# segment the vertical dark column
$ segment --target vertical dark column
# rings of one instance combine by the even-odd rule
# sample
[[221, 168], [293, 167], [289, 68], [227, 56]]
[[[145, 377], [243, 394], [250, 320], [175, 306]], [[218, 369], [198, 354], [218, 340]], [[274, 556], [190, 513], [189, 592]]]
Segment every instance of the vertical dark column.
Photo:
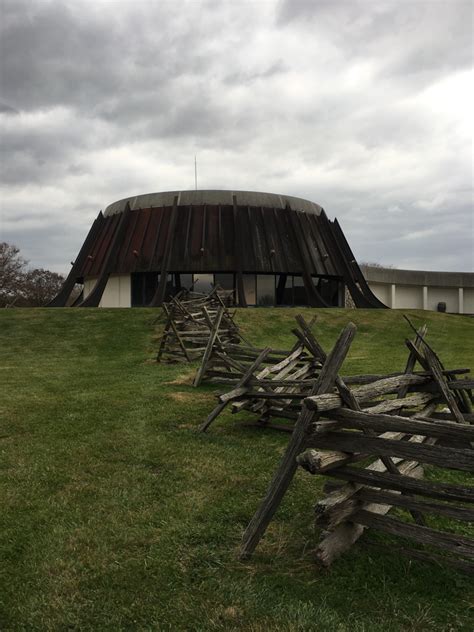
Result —
[[159, 212], [158, 221], [156, 228], [156, 235], [153, 246], [151, 252], [149, 265], [148, 270], [154, 272], [154, 264], [157, 256], [157, 252], [161, 230], [161, 226], [163, 222], [164, 212], [164, 206], [156, 210], [156, 212]]
[[347, 262], [348, 267], [354, 280], [358, 285], [365, 298], [369, 301], [374, 308], [388, 308], [385, 304], [376, 297], [370, 288], [357, 262], [337, 219], [335, 219], [331, 224], [333, 235], [342, 255]]
[[343, 278], [356, 307], [363, 308], [369, 308], [386, 307], [382, 303], [376, 304], [377, 299], [373, 296], [373, 300], [364, 294], [355, 277], [351, 262], [347, 258], [341, 248], [334, 231], [333, 226], [324, 212], [321, 213], [322, 225], [324, 228], [324, 234], [328, 244], [331, 244], [331, 254], [338, 262], [343, 271]]
[[56, 296], [47, 306], [50, 307], [62, 307], [66, 306], [67, 301], [76, 283], [77, 277], [79, 276], [88, 255], [104, 223], [104, 217], [101, 211], [94, 221], [76, 259], [73, 264], [71, 269], [61, 289]]
[[140, 274], [139, 279], [140, 277], [141, 293], [142, 299], [141, 304], [142, 306], [146, 306], [147, 302], [146, 301], [146, 274]]
[[116, 264], [117, 256], [125, 236], [131, 212], [130, 205], [128, 201], [122, 213], [121, 217], [103, 264], [99, 277], [92, 291], [77, 307], [97, 307], [100, 301], [106, 286], [108, 279]]
[[335, 238], [333, 228], [326, 214], [323, 210], [319, 216], [318, 221], [322, 236], [326, 245], [327, 251], [337, 269], [341, 271], [344, 280], [356, 307], [361, 308], [370, 308], [375, 306], [364, 296], [354, 278], [354, 275], [349, 263], [340, 248]]
[[243, 279], [242, 252], [243, 252], [242, 233], [242, 229], [239, 215], [237, 207], [237, 200], [236, 195], [232, 195], [233, 203], [233, 211], [234, 233], [234, 258], [236, 270], [236, 281], [238, 305], [241, 307], [247, 307], [247, 304], [244, 290]]
[[323, 299], [314, 285], [312, 277], [312, 263], [311, 256], [307, 249], [307, 244], [302, 229], [295, 211], [293, 211], [287, 202], [285, 209], [288, 214], [295, 238], [296, 243], [302, 266], [302, 275], [308, 301], [308, 304], [312, 307], [330, 307]]
[[283, 305], [284, 303], [283, 301], [286, 284], [287, 279], [288, 275], [286, 274], [280, 274], [278, 280], [278, 282], [276, 290], [276, 305]]
[[169, 267], [172, 251], [178, 211], [177, 212], [178, 200], [178, 196], [175, 196], [173, 203], [170, 220], [168, 228], [167, 239], [160, 272], [160, 280], [154, 296], [150, 304], [151, 307], [161, 306], [164, 300], [166, 291], [167, 279]]

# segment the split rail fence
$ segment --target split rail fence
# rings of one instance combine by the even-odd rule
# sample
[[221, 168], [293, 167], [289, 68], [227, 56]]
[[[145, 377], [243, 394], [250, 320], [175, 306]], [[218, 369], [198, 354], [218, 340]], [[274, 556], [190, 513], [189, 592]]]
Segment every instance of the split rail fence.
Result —
[[207, 348], [210, 340], [218, 345], [238, 344], [243, 340], [238, 327], [234, 321], [234, 315], [229, 309], [229, 293], [216, 287], [209, 295], [188, 290], [182, 290], [168, 302], [162, 305], [166, 320], [156, 359], [159, 362], [171, 363], [182, 362], [191, 362], [201, 359]]
[[[388, 376], [361, 376], [352, 378], [352, 383], [338, 374], [356, 332], [355, 325], [349, 324], [343, 331], [330, 354], [326, 355], [308, 326], [302, 328], [322, 366], [308, 396], [302, 400], [300, 412], [285, 453], [275, 473], [267, 494], [244, 533], [240, 554], [245, 558], [253, 553], [287, 490], [299, 465], [311, 474], [327, 476], [334, 482], [326, 486], [327, 495], [315, 505], [316, 524], [322, 531], [315, 555], [326, 566], [353, 545], [368, 527], [405, 540], [399, 551], [413, 557], [448, 564], [470, 571], [474, 571], [474, 539], [464, 534], [462, 525], [474, 521], [474, 487], [464, 485], [464, 477], [474, 472], [474, 433], [472, 403], [473, 379], [459, 379], [468, 369], [445, 370], [438, 357], [426, 341], [426, 327], [419, 331], [413, 341], [406, 340], [409, 352], [404, 374]], [[429, 524], [431, 515], [442, 516], [449, 529]], [[423, 478], [425, 464], [436, 468], [435, 480]], [[450, 470], [461, 473], [460, 483], [451, 483]], [[398, 516], [386, 515], [393, 507]], [[415, 373], [416, 363], [422, 370]]]
[[[414, 558], [454, 565], [466, 571], [474, 571], [474, 539], [465, 534], [467, 524], [474, 521], [474, 487], [465, 485], [466, 474], [474, 474], [474, 415], [472, 411], [473, 380], [466, 377], [468, 368], [446, 369], [426, 339], [426, 326], [417, 331], [413, 340], [406, 340], [408, 356], [404, 371], [392, 374], [341, 376], [340, 371], [356, 332], [352, 322], [343, 330], [330, 353], [326, 354], [313, 332], [314, 319], [309, 324], [300, 315], [296, 317], [295, 342], [290, 350], [258, 349], [244, 340], [229, 309], [225, 294], [216, 287], [209, 296], [185, 290], [163, 306], [166, 322], [156, 360], [167, 362], [187, 362], [202, 360], [194, 381], [195, 387], [205, 381], [229, 386], [230, 390], [218, 397], [218, 404], [199, 429], [205, 431], [228, 405], [235, 414], [243, 411], [256, 415], [258, 425], [293, 432], [264, 499], [244, 532], [240, 554], [244, 558], [252, 555], [287, 490], [298, 466], [311, 474], [328, 477], [325, 496], [315, 504], [315, 521], [321, 535], [315, 555], [322, 564], [329, 565], [356, 542], [367, 527], [404, 540], [398, 551]], [[449, 471], [460, 472], [459, 482], [453, 483]], [[425, 465], [431, 466], [430, 477], [424, 478]], [[444, 520], [432, 523], [432, 516], [441, 516]], [[388, 515], [393, 508], [397, 515]]]

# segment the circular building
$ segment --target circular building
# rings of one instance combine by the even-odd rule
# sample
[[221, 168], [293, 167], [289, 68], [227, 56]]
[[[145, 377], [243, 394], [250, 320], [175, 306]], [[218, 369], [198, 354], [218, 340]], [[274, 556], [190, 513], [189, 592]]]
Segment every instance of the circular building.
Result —
[[130, 197], [111, 204], [95, 220], [59, 294], [50, 305], [64, 307], [75, 284], [82, 283], [84, 288], [78, 306], [107, 307], [158, 306], [182, 289], [193, 286], [196, 291], [209, 291], [215, 283], [227, 290], [234, 290], [235, 304], [239, 306], [280, 306], [307, 305], [315, 307], [343, 306], [346, 288], [357, 307], [385, 307], [370, 291], [337, 220], [330, 221], [321, 206], [305, 199], [271, 193], [219, 190], [194, 190], [154, 193]]

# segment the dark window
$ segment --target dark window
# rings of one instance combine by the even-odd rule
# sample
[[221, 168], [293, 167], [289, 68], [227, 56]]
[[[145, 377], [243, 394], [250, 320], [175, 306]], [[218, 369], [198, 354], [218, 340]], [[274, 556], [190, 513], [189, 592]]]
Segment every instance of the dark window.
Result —
[[214, 276], [215, 284], [225, 290], [234, 290], [234, 273], [216, 273]]
[[302, 276], [293, 276], [293, 293], [294, 305], [302, 306], [308, 304], [308, 302], [306, 290]]
[[321, 277], [313, 279], [313, 280], [321, 296], [328, 305], [336, 307], [341, 305], [341, 300], [343, 283], [338, 278], [332, 278]]
[[184, 274], [182, 273], [178, 276], [180, 276], [180, 284], [182, 289], [189, 289], [192, 285], [193, 281], [192, 274]]
[[149, 305], [151, 302], [158, 286], [159, 275], [155, 273], [144, 273], [144, 305]]
[[276, 305], [289, 306], [293, 306], [293, 287], [292, 276], [286, 274], [276, 275]]
[[[302, 276], [298, 275], [266, 275], [244, 274], [243, 279], [244, 291], [248, 305], [270, 306], [274, 305], [289, 306], [302, 306], [308, 304], [306, 290]], [[215, 284], [228, 291], [235, 290], [235, 275], [231, 273], [217, 273], [213, 274], [205, 273], [174, 273], [168, 274], [164, 300], [168, 300], [183, 288], [191, 288], [193, 280], [198, 282], [194, 285], [194, 290], [207, 293], [211, 291]], [[131, 290], [132, 306], [146, 306], [150, 304], [158, 287], [160, 275], [155, 272], [146, 272], [131, 274]], [[316, 277], [312, 278], [314, 285], [326, 303], [331, 306], [342, 306], [344, 298], [344, 284], [341, 279], [330, 277]]]
[[[145, 273], [133, 273], [131, 276], [131, 287], [132, 307], [146, 306], [149, 305], [153, 298], [159, 283], [160, 275], [155, 272], [147, 272]], [[165, 299], [169, 299], [169, 297], [175, 294], [175, 288], [173, 282], [173, 275], [169, 274], [168, 277], [167, 285], [165, 293]]]
[[131, 275], [131, 303], [132, 307], [137, 306], [143, 306], [143, 275], [140, 273], [135, 273]]
[[150, 272], [148, 273], [135, 273], [131, 275], [131, 288], [132, 306], [145, 306], [149, 304], [153, 298], [158, 285], [159, 275], [155, 273]]

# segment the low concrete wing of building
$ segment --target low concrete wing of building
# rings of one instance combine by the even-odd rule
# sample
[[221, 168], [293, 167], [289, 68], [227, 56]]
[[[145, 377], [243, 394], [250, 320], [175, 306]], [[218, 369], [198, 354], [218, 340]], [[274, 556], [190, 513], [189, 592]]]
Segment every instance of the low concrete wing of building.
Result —
[[370, 288], [377, 298], [389, 307], [396, 309], [410, 308], [450, 312], [448, 313], [474, 314], [474, 272], [452, 272], [409, 270], [383, 267], [361, 264], [361, 268]]

